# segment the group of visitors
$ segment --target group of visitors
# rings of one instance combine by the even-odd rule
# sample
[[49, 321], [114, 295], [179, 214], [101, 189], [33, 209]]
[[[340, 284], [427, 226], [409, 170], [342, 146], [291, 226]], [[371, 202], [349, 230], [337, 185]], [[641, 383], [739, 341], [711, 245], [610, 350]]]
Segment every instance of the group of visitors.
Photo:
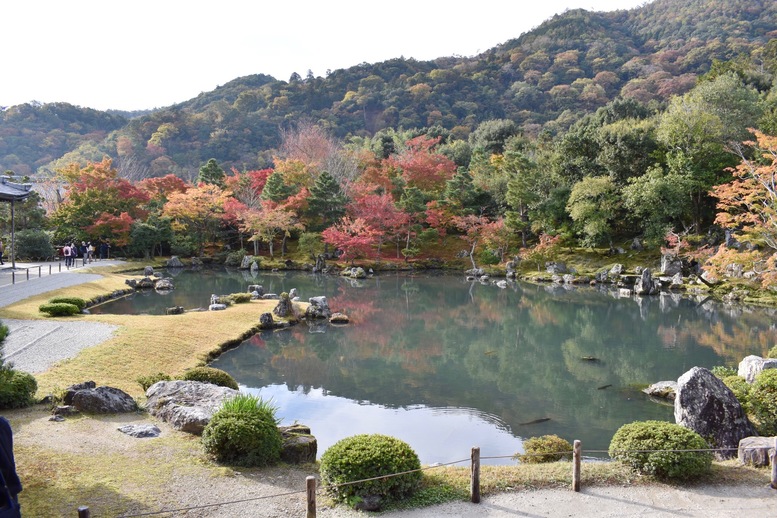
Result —
[[64, 258], [66, 267], [74, 266], [76, 261], [79, 257], [83, 258], [85, 264], [90, 263], [94, 260], [108, 259], [110, 254], [110, 244], [106, 241], [100, 241], [96, 248], [91, 241], [82, 241], [80, 246], [73, 242], [66, 244], [61, 250], [61, 254]]

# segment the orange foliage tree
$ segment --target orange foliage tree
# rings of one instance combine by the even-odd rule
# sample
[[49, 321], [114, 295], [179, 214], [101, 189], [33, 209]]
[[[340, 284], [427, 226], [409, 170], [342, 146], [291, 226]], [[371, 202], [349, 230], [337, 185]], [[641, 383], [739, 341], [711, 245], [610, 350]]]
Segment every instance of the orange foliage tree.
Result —
[[193, 239], [196, 244], [200, 256], [203, 255], [206, 240], [214, 238], [224, 213], [224, 205], [227, 194], [217, 185], [203, 183], [184, 192], [175, 192], [169, 195], [168, 200], [163, 209], [163, 215], [170, 218], [173, 222], [174, 230], [188, 233]]

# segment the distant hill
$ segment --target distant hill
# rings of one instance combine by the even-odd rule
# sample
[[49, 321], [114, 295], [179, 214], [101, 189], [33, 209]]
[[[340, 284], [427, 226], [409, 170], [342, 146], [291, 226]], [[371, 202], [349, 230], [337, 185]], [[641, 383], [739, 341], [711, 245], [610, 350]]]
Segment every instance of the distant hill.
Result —
[[0, 170], [11, 169], [20, 175], [54, 167], [73, 160], [99, 159], [103, 153], [131, 164], [136, 174], [156, 176], [172, 171], [189, 178], [211, 157], [224, 167], [251, 168], [267, 166], [279, 139], [279, 128], [304, 117], [326, 127], [337, 137], [370, 136], [384, 128], [422, 128], [438, 125], [463, 139], [481, 122], [502, 117], [516, 121], [527, 134], [562, 132], [583, 115], [592, 112], [619, 95], [658, 104], [693, 87], [698, 76], [707, 72], [714, 61], [755, 60], [768, 42], [777, 37], [777, 3], [772, 0], [658, 0], [637, 9], [605, 13], [575, 10], [554, 16], [535, 29], [472, 58], [447, 57], [425, 62], [399, 58], [373, 64], [363, 64], [331, 72], [327, 77], [293, 77], [285, 82], [263, 74], [241, 77], [193, 99], [134, 118], [84, 109], [64, 104], [15, 106], [0, 113]]

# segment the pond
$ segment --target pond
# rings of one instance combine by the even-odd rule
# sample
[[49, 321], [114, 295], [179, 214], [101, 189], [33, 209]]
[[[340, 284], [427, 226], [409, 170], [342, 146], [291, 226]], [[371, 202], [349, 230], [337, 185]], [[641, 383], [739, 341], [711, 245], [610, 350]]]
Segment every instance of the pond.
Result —
[[480, 446], [485, 464], [512, 464], [511, 455], [522, 450], [522, 438], [555, 433], [570, 441], [580, 439], [585, 450], [606, 450], [614, 432], [628, 421], [652, 419], [673, 421], [673, 408], [650, 400], [638, 389], [652, 382], [675, 379], [693, 366], [734, 365], [748, 354], [764, 355], [777, 340], [773, 311], [753, 308], [736, 308], [674, 294], [647, 298], [619, 298], [616, 292], [588, 287], [567, 289], [558, 286], [511, 283], [507, 289], [465, 280], [463, 275], [382, 275], [360, 281], [301, 273], [260, 273], [256, 278], [241, 272], [184, 271], [174, 279], [176, 290], [169, 295], [145, 294], [103, 305], [94, 311], [164, 314], [164, 308], [179, 304], [187, 308], [206, 306], [211, 295], [245, 291], [248, 284], [262, 284], [267, 292], [281, 293], [296, 287], [302, 299], [325, 294], [333, 311], [347, 313], [352, 323], [342, 327], [302, 324], [280, 331], [259, 333], [217, 359], [212, 365], [230, 373], [245, 391], [273, 399], [285, 424], [300, 422], [310, 426], [319, 443], [319, 455], [339, 439], [361, 433], [381, 433], [397, 437], [411, 444], [425, 465], [468, 459], [471, 447]]

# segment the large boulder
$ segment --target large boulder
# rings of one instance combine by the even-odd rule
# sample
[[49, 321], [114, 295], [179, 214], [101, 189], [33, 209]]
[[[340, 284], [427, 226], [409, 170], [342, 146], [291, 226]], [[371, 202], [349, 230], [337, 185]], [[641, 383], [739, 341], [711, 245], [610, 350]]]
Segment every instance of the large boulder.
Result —
[[756, 435], [755, 429], [746, 416], [739, 402], [730, 389], [707, 369], [699, 367], [694, 367], [679, 378], [677, 392], [674, 405], [674, 416], [677, 423], [698, 433], [714, 448], [726, 448], [717, 455], [723, 458], [735, 457], [739, 443], [743, 438]]
[[281, 453], [281, 461], [293, 464], [314, 463], [316, 459], [317, 451], [317, 440], [311, 433], [310, 427], [300, 424], [283, 427], [278, 427], [281, 434], [283, 443]]
[[292, 305], [291, 299], [288, 293], [284, 292], [280, 296], [278, 303], [273, 310], [274, 314], [282, 318], [294, 317], [294, 313]]
[[661, 261], [660, 274], [666, 276], [671, 277], [678, 273], [682, 273], [682, 260], [678, 258], [675, 254], [668, 253], [663, 255], [662, 256]]
[[240, 264], [239, 269], [244, 270], [249, 270], [251, 267], [251, 265], [254, 261], [254, 256], [250, 255], [245, 255], [242, 259]]
[[146, 393], [147, 398], [146, 407], [149, 413], [168, 423], [178, 430], [196, 435], [200, 435], [212, 416], [226, 399], [232, 398], [240, 393], [236, 390], [207, 383], [192, 381], [174, 380], [176, 381], [160, 381], [149, 387]]
[[744, 358], [739, 364], [737, 374], [745, 379], [748, 383], [752, 384], [759, 373], [760, 374], [764, 369], [777, 368], [777, 359], [765, 359], [759, 356], [751, 355]]
[[332, 316], [332, 312], [328, 304], [326, 296], [310, 297], [309, 300], [309, 305], [306, 310], [305, 317], [315, 319], [327, 319]]
[[98, 387], [94, 386], [94, 382], [88, 382], [81, 384], [72, 386], [67, 389], [65, 394], [64, 401], [66, 405], [71, 405], [80, 412], [91, 413], [126, 413], [138, 411], [138, 406], [135, 400], [125, 392], [116, 388], [104, 386]]
[[171, 279], [167, 278], [163, 278], [157, 280], [155, 284], [155, 290], [160, 291], [169, 291], [175, 288], [173, 283]]

